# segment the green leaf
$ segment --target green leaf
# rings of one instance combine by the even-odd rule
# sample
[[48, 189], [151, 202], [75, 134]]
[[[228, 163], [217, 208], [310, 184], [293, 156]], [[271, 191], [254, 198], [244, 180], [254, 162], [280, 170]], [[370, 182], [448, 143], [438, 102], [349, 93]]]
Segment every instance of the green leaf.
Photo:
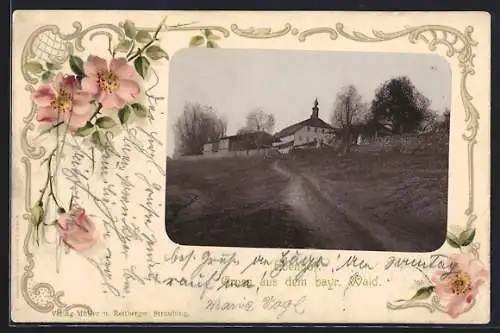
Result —
[[144, 79], [147, 75], [149, 70], [150, 64], [147, 58], [140, 56], [134, 60], [134, 66], [138, 74]]
[[31, 221], [34, 226], [37, 226], [42, 222], [44, 214], [43, 206], [41, 202], [39, 201], [31, 208], [30, 213], [31, 213], [30, 218]]
[[411, 299], [412, 300], [423, 300], [429, 298], [434, 290], [434, 286], [427, 286], [429, 287], [424, 287], [419, 289], [416, 293]]
[[54, 78], [55, 74], [53, 72], [49, 71], [45, 71], [42, 75], [42, 77], [41, 77], [43, 81], [50, 81]]
[[61, 64], [54, 64], [56, 63], [47, 62], [46, 64], [46, 68], [49, 70], [58, 70], [62, 68]]
[[460, 248], [460, 245], [458, 240], [456, 236], [451, 233], [448, 233], [446, 239], [447, 243], [451, 246], [455, 248]]
[[132, 47], [133, 43], [131, 40], [124, 40], [120, 42], [119, 42], [115, 49], [116, 53], [117, 52], [127, 53], [130, 49]]
[[195, 35], [197, 36], [193, 36], [190, 40], [189, 46], [192, 47], [196, 47], [204, 44], [204, 37], [200, 35]]
[[38, 62], [34, 61], [30, 61], [30, 62], [25, 63], [25, 69], [35, 74], [39, 74], [43, 72], [43, 65]]
[[126, 20], [123, 26], [126, 36], [132, 39], [135, 39], [137, 32], [135, 25], [132, 21], [128, 20]]
[[84, 76], [84, 67], [83, 60], [77, 56], [71, 55], [69, 61], [70, 67], [74, 74], [78, 76]]
[[113, 127], [117, 124], [116, 123], [111, 117], [105, 116], [104, 117], [98, 118], [96, 121], [96, 125], [101, 128], [106, 129], [108, 129]]
[[470, 228], [461, 232], [458, 239], [458, 244], [460, 244], [462, 246], [466, 246], [470, 244], [474, 240], [475, 234], [475, 228]]
[[208, 48], [217, 48], [218, 46], [218, 44], [214, 41], [207, 41], [206, 46]]
[[167, 58], [165, 59], [169, 60], [169, 56], [168, 55], [161, 47], [154, 45], [153, 45], [146, 49], [146, 56], [153, 60], [158, 60], [162, 58]]
[[125, 107], [119, 110], [118, 113], [118, 117], [120, 121], [120, 122], [123, 126], [128, 120], [130, 116], [131, 112], [130, 108], [129, 106], [125, 106]]
[[139, 103], [135, 103], [131, 105], [132, 110], [133, 110], [135, 115], [141, 118], [144, 118], [148, 116], [148, 110], [146, 107]]
[[213, 41], [218, 40], [220, 40], [220, 36], [215, 35], [211, 30], [206, 29], [205, 28], [204, 33], [206, 37], [206, 39]]
[[84, 126], [78, 129], [75, 134], [78, 136], [84, 137], [90, 135], [94, 130], [94, 126], [92, 123], [88, 122], [84, 125]]
[[140, 43], [145, 44], [151, 41], [152, 41], [152, 37], [148, 31], [147, 31], [142, 30], [138, 31], [135, 37], [135, 40]]
[[105, 150], [105, 141], [102, 140], [102, 134], [98, 131], [94, 131], [96, 132], [93, 132], [91, 137], [91, 141], [96, 148], [101, 151], [101, 152]]

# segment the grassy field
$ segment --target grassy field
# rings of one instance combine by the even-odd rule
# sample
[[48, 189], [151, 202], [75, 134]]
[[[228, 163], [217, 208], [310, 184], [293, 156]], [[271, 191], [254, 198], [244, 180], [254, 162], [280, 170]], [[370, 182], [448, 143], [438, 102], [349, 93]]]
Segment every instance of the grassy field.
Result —
[[[172, 240], [180, 244], [229, 246], [238, 247], [264, 246], [269, 247], [305, 247], [311, 242], [307, 239], [308, 231], [301, 226], [290, 213], [290, 207], [280, 200], [280, 192], [284, 190], [288, 181], [271, 170], [273, 160], [260, 157], [235, 157], [216, 160], [190, 161], [172, 160], [167, 163], [167, 232]], [[188, 207], [184, 207], [187, 203], [191, 203]]]
[[[167, 163], [167, 233], [172, 240], [180, 244], [246, 247], [273, 247], [324, 248], [320, 235], [303, 223], [285, 198], [289, 179], [273, 170], [274, 158], [242, 157], [200, 161], [172, 160]], [[446, 224], [447, 182], [448, 159], [447, 154], [405, 154], [396, 152], [376, 153], [352, 153], [339, 158], [331, 150], [319, 151], [306, 151], [278, 159], [281, 165], [288, 168], [298, 175], [307, 174], [316, 179], [322, 188], [340, 197], [343, 204], [358, 212], [372, 224], [389, 231], [406, 244], [405, 250], [429, 251], [440, 246], [444, 240]], [[422, 235], [423, 240], [419, 241], [414, 235]]]

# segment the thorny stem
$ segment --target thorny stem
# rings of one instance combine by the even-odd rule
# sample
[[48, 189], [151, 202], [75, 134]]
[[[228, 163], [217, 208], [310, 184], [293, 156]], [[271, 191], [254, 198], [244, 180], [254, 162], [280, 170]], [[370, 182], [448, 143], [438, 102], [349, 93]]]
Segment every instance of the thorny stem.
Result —
[[57, 199], [54, 193], [53, 184], [53, 177], [51, 171], [52, 157], [53, 157], [52, 155], [48, 161], [48, 174], [50, 191], [49, 196], [51, 196], [53, 199], [56, 205], [59, 209], [62, 209], [62, 207], [57, 200]]
[[64, 122], [65, 121], [61, 121], [57, 123], [50, 128], [50, 130], [51, 130], [63, 124]]
[[[51, 179], [53, 179], [57, 175], [61, 164], [60, 161], [60, 157], [63, 153], [65, 144], [66, 144], [66, 139], [69, 128], [73, 114], [74, 113], [71, 113], [67, 122], [67, 125], [62, 138], [62, 143], [60, 146], [60, 150], [59, 148], [59, 143], [56, 147], [59, 151], [57, 162], [56, 166], [55, 171]], [[61, 208], [63, 207], [58, 206], [60, 205], [57, 206]], [[53, 196], [54, 198], [54, 194], [53, 192]]]
[[102, 108], [102, 103], [98, 103], [98, 106], [95, 111], [89, 119], [88, 121], [90, 122], [91, 121], [99, 114], [100, 114], [100, 112]]
[[158, 97], [151, 94], [149, 92], [156, 87], [159, 83], [159, 78], [157, 73], [153, 68], [152, 70], [153, 75], [154, 73], [155, 79], [155, 83], [146, 90], [145, 92], [146, 98], [147, 96], [149, 100], [154, 100], [154, 102], [157, 102], [159, 100], [165, 99], [162, 97]]
[[65, 122], [61, 121], [57, 123], [56, 124], [51, 126], [47, 129], [41, 132], [35, 139], [36, 139], [43, 135], [44, 134], [51, 132], [54, 128], [57, 128]]
[[434, 285], [434, 284], [431, 279], [427, 276], [428, 275], [424, 273], [422, 269], [418, 268], [416, 269], [419, 270], [424, 276], [428, 282], [432, 285]]
[[[48, 186], [50, 177], [50, 172], [49, 170], [45, 184], [41, 192], [38, 202], [41, 202], [44, 196]], [[53, 157], [54, 153], [58, 150], [55, 147], [49, 155], [48, 159], [49, 163], [50, 161]]]
[[145, 50], [155, 42], [158, 40], [157, 38], [160, 31], [163, 26], [166, 19], [167, 18], [164, 18], [161, 23], [156, 30], [151, 40], [147, 43], [146, 43], [144, 47], [138, 49], [135, 54], [131, 56], [127, 59], [129, 62], [140, 56]]
[[112, 50], [111, 42], [111, 38], [108, 38], [108, 51], [113, 59], [114, 57], [115, 59], [115, 56], [116, 50]]
[[135, 42], [133, 39], [132, 44], [132, 45], [126, 56], [127, 59], [132, 53], [135, 47]]

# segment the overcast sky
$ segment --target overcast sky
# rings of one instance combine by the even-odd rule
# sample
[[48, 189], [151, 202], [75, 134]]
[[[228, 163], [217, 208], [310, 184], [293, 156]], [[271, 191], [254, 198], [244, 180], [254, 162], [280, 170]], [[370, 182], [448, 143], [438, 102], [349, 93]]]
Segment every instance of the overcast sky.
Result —
[[355, 85], [365, 102], [370, 102], [373, 98], [377, 87], [390, 78], [402, 75], [408, 76], [418, 90], [431, 100], [431, 107], [441, 113], [445, 108], [450, 106], [451, 86], [451, 71], [447, 62], [441, 56], [429, 54], [405, 54], [356, 52], [308, 51], [229, 49], [213, 49], [198, 48], [180, 50], [171, 58], [170, 83], [168, 98], [168, 155], [172, 154], [174, 147], [173, 125], [181, 114], [186, 101], [195, 102], [213, 107], [219, 115], [225, 117], [228, 123], [228, 135], [234, 134], [237, 130], [245, 125], [245, 115], [254, 108], [261, 107], [266, 111], [274, 114], [276, 121], [275, 131], [310, 117], [314, 99], [318, 97], [319, 107], [319, 117], [329, 123], [336, 94], [344, 85], [351, 84]]

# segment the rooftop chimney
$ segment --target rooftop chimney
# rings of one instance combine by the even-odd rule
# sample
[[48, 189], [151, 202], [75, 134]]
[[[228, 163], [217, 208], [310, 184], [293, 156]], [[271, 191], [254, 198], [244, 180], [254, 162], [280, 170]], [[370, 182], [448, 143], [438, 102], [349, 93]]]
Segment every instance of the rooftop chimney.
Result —
[[318, 118], [318, 115], [319, 111], [317, 97], [314, 102], [314, 105], [312, 109], [313, 111], [311, 117], [311, 118], [316, 119]]

